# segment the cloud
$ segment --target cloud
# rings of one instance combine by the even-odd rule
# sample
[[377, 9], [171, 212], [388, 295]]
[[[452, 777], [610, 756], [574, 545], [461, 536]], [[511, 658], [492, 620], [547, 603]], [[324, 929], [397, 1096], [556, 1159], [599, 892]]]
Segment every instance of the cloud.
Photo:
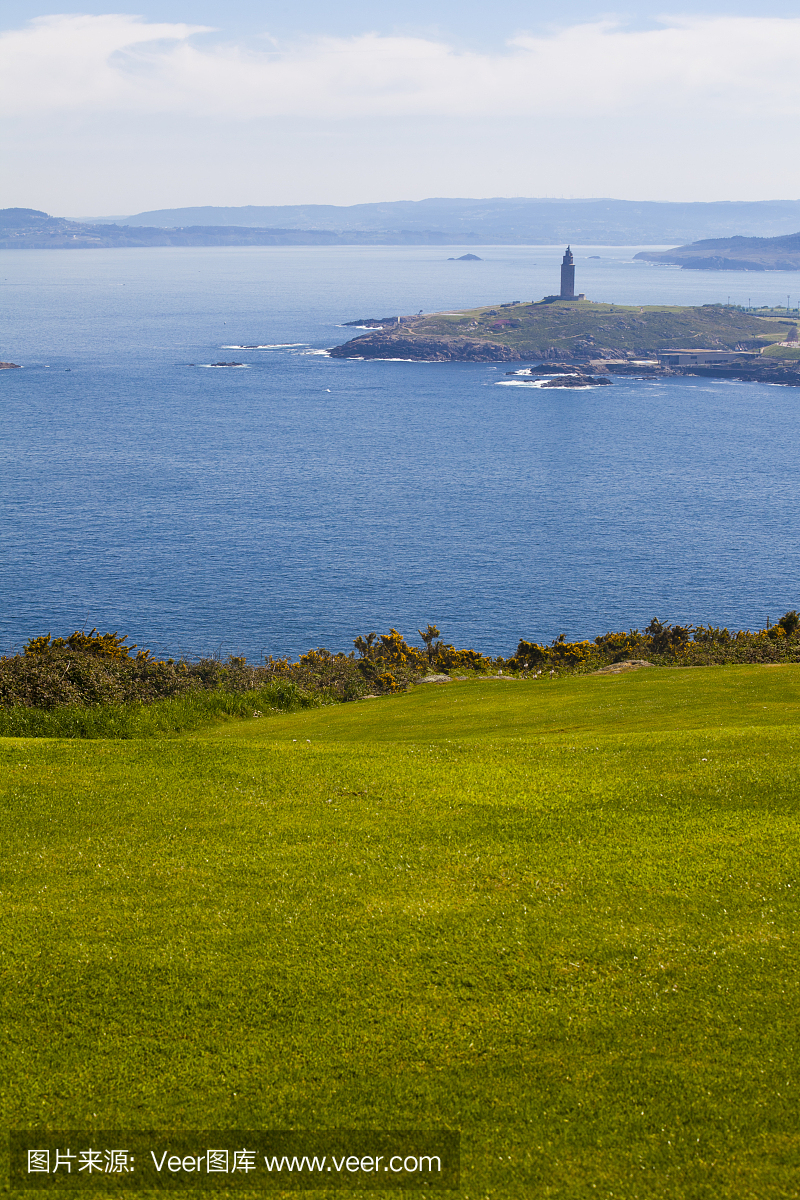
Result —
[[544, 36], [517, 36], [500, 54], [459, 51], [439, 40], [366, 34], [349, 38], [318, 38], [285, 46], [224, 43], [198, 38], [208, 27], [148, 22], [128, 15], [40, 17], [25, 28], [0, 35], [0, 105], [6, 115], [31, 116], [59, 111], [187, 115], [234, 119], [277, 117], [345, 118], [434, 116], [451, 118], [590, 117], [669, 110], [690, 113], [800, 115], [800, 19], [712, 17], [670, 19], [657, 29], [631, 31], [607, 21], [571, 26]]
[[[176, 42], [181, 43], [196, 33], [205, 32], [205, 27], [180, 24], [148, 24], [134, 17], [111, 15], [98, 16], [70, 15], [37, 18], [24, 29], [5, 32], [0, 37], [0, 105], [6, 116], [30, 115], [47, 111], [117, 109], [151, 109], [156, 96], [148, 97], [150, 81], [155, 83], [163, 104], [165, 81], [172, 75]], [[149, 53], [136, 71], [128, 68], [139, 46], [148, 45]], [[155, 72], [155, 79], [148, 81], [148, 73]]]

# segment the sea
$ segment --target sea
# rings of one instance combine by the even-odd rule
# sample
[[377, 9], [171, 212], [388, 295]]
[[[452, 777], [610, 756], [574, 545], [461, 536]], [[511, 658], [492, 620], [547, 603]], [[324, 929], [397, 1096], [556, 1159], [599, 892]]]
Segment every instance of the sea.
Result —
[[[0, 358], [23, 367], [0, 372], [2, 529], [0, 651], [15, 652], [33, 635], [113, 630], [160, 656], [297, 656], [313, 646], [349, 651], [356, 636], [396, 628], [411, 641], [431, 621], [449, 643], [506, 656], [525, 640], [577, 639], [660, 621], [757, 629], [800, 603], [798, 388], [694, 378], [615, 379], [613, 386], [576, 391], [515, 386], [511, 365], [331, 360], [325, 350], [357, 334], [345, 321], [535, 299], [557, 291], [562, 247], [413, 247], [401, 246], [0, 251]], [[638, 247], [575, 247], [576, 287], [591, 299], [622, 303], [798, 305], [800, 274], [687, 271], [634, 261]], [[454, 261], [466, 251], [481, 256], [478, 262]]]

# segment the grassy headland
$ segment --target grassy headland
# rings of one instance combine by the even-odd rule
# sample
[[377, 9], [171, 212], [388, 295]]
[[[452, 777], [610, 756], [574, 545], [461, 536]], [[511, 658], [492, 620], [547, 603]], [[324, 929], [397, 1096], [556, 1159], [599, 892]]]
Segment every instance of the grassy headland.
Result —
[[647, 250], [637, 253], [634, 258], [677, 265], [685, 269], [753, 271], [794, 271], [800, 268], [800, 233], [769, 238], [737, 236], [726, 238], [705, 239], [664, 251]]
[[444, 1127], [461, 1130], [463, 1200], [664, 1200], [781, 1200], [798, 1195], [800, 1074], [795, 1000], [800, 982], [796, 853], [800, 664], [510, 680], [481, 677], [360, 702], [238, 720], [190, 735], [131, 740], [0, 739], [6, 903], [3, 915], [3, 1123], [22, 1129], [400, 1129]]
[[556, 301], [525, 304], [504, 304], [450, 313], [436, 313], [403, 318], [372, 333], [364, 334], [330, 351], [334, 357], [400, 357], [433, 360], [460, 359], [509, 361], [527, 359], [588, 361], [594, 359], [649, 358], [662, 348], [760, 349], [787, 339], [797, 320], [766, 319], [732, 307], [711, 304], [700, 307], [660, 306], [625, 306], [584, 301]]

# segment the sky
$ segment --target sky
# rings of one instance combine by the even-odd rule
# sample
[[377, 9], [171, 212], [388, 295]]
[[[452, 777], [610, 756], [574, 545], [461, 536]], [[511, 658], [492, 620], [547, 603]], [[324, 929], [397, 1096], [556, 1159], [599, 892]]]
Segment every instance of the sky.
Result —
[[545, 5], [514, 0], [496, 6], [461, 0], [405, 0], [398, 5], [301, 0], [292, 3], [152, 0], [133, 9], [89, 1], [70, 13], [68, 0], [60, 5], [4, 0], [0, 24], [0, 145], [5, 167], [0, 184], [0, 207], [31, 207], [70, 217], [126, 215], [150, 209], [196, 205], [345, 204], [439, 196], [608, 196], [636, 200], [750, 200], [800, 197], [800, 15], [789, 0], [767, 0], [758, 11], [743, 0], [706, 0], [693, 7], [633, 0], [609, 10], [581, 0]]

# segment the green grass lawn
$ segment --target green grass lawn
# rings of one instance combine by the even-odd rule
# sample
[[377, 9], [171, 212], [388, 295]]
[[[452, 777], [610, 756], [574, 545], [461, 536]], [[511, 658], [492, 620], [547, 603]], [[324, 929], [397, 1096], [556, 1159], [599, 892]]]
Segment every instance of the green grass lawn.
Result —
[[797, 874], [800, 725], [800, 666], [669, 669], [541, 682], [473, 680], [334, 707], [220, 722], [200, 733], [132, 740], [3, 739], [2, 1106], [7, 1128], [458, 1129], [462, 1136], [462, 1196], [467, 1200], [607, 1197], [628, 1200], [771, 1200], [800, 1196]]
[[[449, 313], [431, 313], [404, 320], [403, 336], [437, 337], [446, 336], [481, 338], [511, 346], [524, 355], [543, 355], [551, 346], [570, 355], [575, 349], [576, 341], [592, 336], [596, 347], [650, 354], [664, 347], [750, 344], [754, 347], [785, 339], [797, 323], [794, 318], [756, 316], [737, 309], [714, 305], [697, 307], [654, 305], [648, 306], [625, 306], [589, 301], [561, 302], [495, 306]], [[514, 322], [499, 326], [499, 321]]]

